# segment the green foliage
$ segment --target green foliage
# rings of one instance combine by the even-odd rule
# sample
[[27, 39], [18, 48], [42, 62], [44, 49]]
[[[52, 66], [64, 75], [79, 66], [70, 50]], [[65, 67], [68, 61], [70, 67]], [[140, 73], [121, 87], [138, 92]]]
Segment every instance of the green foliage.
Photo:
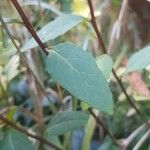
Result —
[[[50, 40], [52, 40], [65, 33], [73, 27], [80, 23], [83, 19], [83, 17], [75, 15], [68, 14], [64, 14], [62, 15], [61, 15], [53, 21], [44, 26], [41, 30], [37, 32], [38, 35], [42, 41], [42, 42], [46, 42]], [[34, 39], [33, 37], [32, 39], [31, 39], [23, 46], [22, 51], [26, 51], [27, 50], [38, 46], [38, 44]]]
[[118, 150], [120, 149], [116, 147], [118, 146], [115, 146], [111, 140], [112, 139], [107, 138], [106, 139], [102, 145], [100, 146], [98, 150], [111, 150], [109, 149], [114, 150]]
[[142, 49], [136, 53], [132, 55], [132, 56], [129, 60], [128, 65], [126, 70], [126, 74], [127, 73], [134, 71], [143, 69], [149, 66], [150, 64], [150, 46], [148, 46]]
[[34, 150], [34, 148], [33, 143], [28, 139], [29, 138], [20, 133], [15, 130], [11, 129], [7, 129], [3, 131], [6, 131], [4, 132], [3, 133], [3, 137], [0, 141], [0, 149], [3, 150], [28, 150], [26, 149], [30, 150]]
[[67, 132], [72, 131], [74, 130], [82, 127], [86, 124], [89, 117], [89, 115], [87, 113], [75, 111], [70, 112], [66, 111], [68, 112], [61, 112], [56, 114], [49, 123], [47, 127], [46, 132], [49, 135], [54, 136], [61, 135]]
[[1, 43], [3, 42], [0, 42], [0, 66], [2, 64], [6, 64], [9, 60], [10, 56], [15, 54], [16, 52], [16, 50], [12, 44], [12, 43], [9, 42], [8, 44], [8, 42], [6, 43], [7, 47], [3, 47], [5, 46]]
[[17, 76], [20, 72], [18, 69], [19, 65], [19, 56], [18, 55], [14, 55], [9, 61], [5, 68], [4, 69], [4, 73], [6, 76], [8, 81], [12, 80], [13, 78]]
[[[52, 143], [56, 145], [61, 149], [64, 150], [64, 146], [63, 148], [61, 141], [60, 143], [60, 140], [58, 136], [53, 136], [49, 134], [48, 133], [45, 129], [45, 137], [44, 135], [45, 139], [46, 139]], [[50, 148], [50, 147], [46, 145], [44, 146], [46, 150], [49, 150]]]
[[112, 58], [108, 55], [104, 54], [106, 55], [102, 55], [96, 58], [96, 62], [98, 67], [102, 72], [105, 78], [108, 80], [110, 76], [113, 65], [113, 63]]
[[111, 93], [107, 82], [102, 73], [98, 68], [94, 60], [90, 54], [84, 51], [75, 45], [71, 43], [64, 43], [53, 47], [53, 50], [50, 50], [50, 53], [47, 60], [46, 66], [46, 70], [51, 74], [53, 79], [58, 82], [71, 93], [77, 97], [82, 100], [101, 111], [111, 114], [112, 114], [113, 110], [113, 102]]
[[121, 5], [122, 0], [112, 0], [112, 4], [116, 6]]
[[[57, 15], [61, 15], [62, 13], [57, 9], [53, 6], [48, 4], [47, 2], [42, 2], [41, 0], [40, 7], [46, 10], [48, 10], [52, 12]], [[23, 4], [21, 5], [26, 6], [35, 6], [39, 7], [39, 5], [38, 1], [25, 0], [27, 1], [23, 2]]]
[[[148, 2], [144, 1], [134, 9], [134, 5], [137, 6], [136, 2], [132, 0], [132, 5], [135, 17], [133, 17], [132, 11], [126, 12], [128, 10], [123, 0], [111, 0], [113, 1], [98, 0], [92, 1], [94, 10], [89, 11], [92, 6], [87, 0], [35, 0], [37, 1], [26, 0], [18, 1], [23, 9], [33, 27], [38, 30], [37, 34], [50, 54], [46, 55], [39, 46], [31, 35], [33, 35], [25, 29], [25, 25], [28, 26], [27, 19], [23, 24], [22, 16], [16, 11], [11, 3], [8, 1], [0, 1], [1, 9], [1, 14], [8, 28], [8, 32], [5, 27], [1, 18], [0, 25], [0, 115], [0, 150], [55, 150], [50, 145], [52, 144], [61, 149], [68, 150], [76, 148], [76, 150], [118, 150], [119, 148], [114, 144], [112, 139], [124, 144], [127, 140], [131, 140], [129, 144], [123, 149], [134, 149], [143, 139], [145, 140], [140, 149], [150, 149], [149, 138], [145, 139], [144, 133], [149, 132], [148, 126], [144, 125], [140, 116], [128, 103], [130, 97], [134, 99], [135, 105], [141, 113], [143, 118], [149, 119], [150, 113], [150, 98], [149, 87], [150, 79], [148, 66], [150, 66], [150, 46], [145, 47], [134, 54], [132, 51], [141, 45], [149, 45], [145, 42], [149, 40], [148, 31], [144, 38], [150, 20], [145, 13], [145, 9], [141, 8], [146, 2], [146, 8], [150, 7]], [[25, 132], [24, 128], [36, 137], [31, 139], [21, 132]], [[107, 49], [108, 54], [102, 54], [102, 47], [99, 43], [103, 43]], [[95, 31], [98, 33], [97, 28], [102, 33], [102, 40], [96, 36]], [[22, 53], [18, 53], [11, 39], [13, 39], [16, 44]], [[91, 12], [95, 13], [96, 26], [91, 17]], [[115, 70], [116, 76], [111, 75], [112, 67]], [[143, 15], [138, 15], [138, 8]], [[138, 20], [145, 20], [146, 17], [146, 24]], [[128, 62], [127, 55], [131, 55], [131, 57]], [[126, 77], [120, 75], [125, 71]], [[108, 137], [108, 131], [113, 135]], [[143, 35], [141, 25], [145, 31]], [[121, 91], [123, 85], [125, 90]], [[92, 112], [88, 113], [90, 107]], [[127, 91], [128, 96], [124, 96]], [[118, 76], [117, 80], [113, 77]], [[103, 124], [108, 130], [104, 129]], [[134, 25], [140, 22], [136, 27]], [[9, 125], [12, 129], [6, 127]], [[13, 128], [20, 130], [18, 131], [14, 130]], [[79, 23], [82, 23], [75, 28]], [[68, 42], [73, 40], [73, 43]], [[127, 61], [129, 66], [126, 66]], [[138, 70], [141, 72], [134, 72]], [[132, 136], [136, 133], [135, 137]], [[131, 5], [129, 1], [128, 5]], [[27, 50], [34, 49], [31, 51]]]

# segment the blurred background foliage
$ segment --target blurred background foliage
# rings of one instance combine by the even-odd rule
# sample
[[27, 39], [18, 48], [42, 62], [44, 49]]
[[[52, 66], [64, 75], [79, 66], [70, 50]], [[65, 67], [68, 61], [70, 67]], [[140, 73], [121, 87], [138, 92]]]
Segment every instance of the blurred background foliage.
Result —
[[[29, 65], [33, 69], [45, 90], [47, 92], [43, 92], [40, 87], [37, 86], [30, 71], [19, 62], [21, 62], [15, 49], [9, 38], [0, 24], [0, 113], [6, 116], [7, 118], [24, 126], [39, 132], [40, 124], [37, 120], [40, 114], [35, 102], [35, 99], [42, 99], [43, 114], [41, 116], [44, 121], [44, 125], [48, 123], [52, 115], [59, 111], [68, 110], [86, 110], [88, 106], [85, 103], [81, 102], [52, 80], [49, 77], [43, 68], [45, 64], [45, 55], [35, 49], [26, 51], [25, 54], [27, 56]], [[117, 73], [122, 79], [129, 95], [136, 101], [136, 105], [145, 117], [149, 118], [150, 114], [150, 70], [146, 69], [128, 74], [124, 76], [123, 73], [128, 62], [128, 58], [135, 52], [149, 44], [150, 34], [150, 2], [145, 0], [128, 0], [127, 4], [121, 0], [93, 0], [97, 22], [109, 53], [113, 61], [113, 65]], [[54, 45], [61, 42], [70, 41], [75, 43], [85, 50], [89, 51], [95, 58], [103, 54], [98, 44], [95, 34], [89, 21], [90, 19], [88, 4], [86, 0], [19, 0], [28, 17], [35, 29], [37, 31], [49, 22], [53, 20], [60, 15], [64, 13], [71, 13], [85, 17], [85, 21], [76, 26], [62, 36], [50, 41], [46, 42], [46, 46]], [[115, 101], [114, 114], [111, 116], [100, 113], [100, 117], [108, 127], [109, 129], [117, 139], [123, 140], [128, 138], [136, 129], [144, 123], [132, 107], [128, 104], [124, 95], [121, 91], [113, 76], [111, 74], [109, 80], [111, 90]], [[101, 149], [108, 150], [118, 149], [107, 136], [107, 135], [103, 128], [98, 126], [92, 118], [89, 118], [87, 129], [76, 130], [71, 133], [67, 133], [62, 136], [52, 138], [45, 135], [47, 139], [67, 149], [78, 150], [82, 148], [82, 150], [86, 150], [90, 147], [91, 150]], [[0, 1], [0, 11], [4, 18], [17, 44], [21, 47], [30, 39], [30, 35], [24, 26], [17, 12], [9, 0]], [[141, 131], [139, 131], [138, 136], [135, 136], [129, 145], [127, 149], [132, 149], [143, 136], [148, 128], [146, 127]], [[146, 150], [150, 149], [150, 138], [148, 138], [141, 147], [140, 150]], [[0, 126], [3, 127], [4, 123], [0, 122]], [[60, 102], [63, 104], [60, 107]]]

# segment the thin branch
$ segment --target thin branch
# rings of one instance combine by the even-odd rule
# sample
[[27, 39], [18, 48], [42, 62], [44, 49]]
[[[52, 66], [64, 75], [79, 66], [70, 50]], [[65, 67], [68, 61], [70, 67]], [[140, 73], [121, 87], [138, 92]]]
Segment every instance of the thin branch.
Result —
[[4, 117], [4, 116], [0, 114], [0, 120], [1, 120], [9, 126], [14, 129], [28, 136], [29, 137], [33, 138], [43, 143], [48, 145], [53, 148], [57, 150], [61, 150], [61, 148], [60, 148], [54, 144], [46, 140], [40, 136], [38, 135], [32, 134], [27, 131], [23, 128], [10, 121]]
[[142, 145], [150, 135], [150, 128], [143, 136], [135, 146], [133, 149], [134, 150], [140, 150], [140, 148]]
[[[134, 139], [135, 138], [137, 137], [139, 133], [147, 127], [148, 127], [148, 126], [147, 122], [143, 124], [139, 127], [125, 139], [121, 140], [122, 142], [121, 141], [122, 149], [122, 150], [126, 150], [127, 149], [129, 145]], [[149, 121], [150, 123], [150, 120]]]
[[24, 53], [21, 53], [19, 46], [17, 45], [15, 41], [8, 28], [5, 22], [4, 21], [3, 17], [2, 17], [0, 13], [0, 21], [2, 24], [2, 25], [4, 28], [9, 37], [14, 45], [17, 51], [17, 52], [22, 59], [21, 60], [23, 66], [27, 67], [30, 72], [31, 72], [39, 86], [41, 90], [45, 95], [46, 97], [47, 95], [48, 100], [50, 100], [51, 101], [49, 97], [48, 98], [47, 94], [44, 89], [39, 80], [36, 76], [34, 72], [32, 70], [28, 64], [26, 57], [22, 54]]
[[39, 45], [41, 49], [42, 50], [43, 50], [46, 55], [48, 55], [48, 51], [47, 51], [45, 46], [35, 31], [32, 25], [29, 21], [21, 6], [20, 5], [17, 0], [11, 0], [11, 1], [17, 10], [20, 15], [22, 19], [24, 24], [28, 30], [35, 40]]
[[[2, 17], [0, 13], [0, 20], [2, 24], [2, 25], [4, 28], [9, 37], [16, 48], [19, 55], [22, 59], [21, 60], [23, 65], [27, 67], [33, 75], [36, 81], [40, 87], [43, 92], [45, 93], [45, 92], [42, 86], [36, 76], [32, 70], [28, 65], [28, 63], [25, 56], [22, 54], [18, 46], [13, 38], [13, 37], [10, 32], [5, 22], [4, 21], [3, 17]], [[40, 141], [43, 142], [43, 140]], [[42, 138], [41, 136], [40, 138]]]
[[[107, 50], [103, 41], [103, 39], [97, 25], [95, 16], [94, 12], [94, 8], [92, 2], [92, 0], [86, 0], [88, 1], [89, 9], [90, 7], [91, 21], [92, 25], [97, 36], [99, 44], [101, 47], [103, 51], [103, 53], [107, 54]], [[142, 113], [140, 112], [134, 103], [130, 98], [126, 91], [126, 90], [123, 84], [121, 78], [120, 80], [116, 73], [114, 69], [112, 69], [112, 72], [118, 83], [126, 97], [131, 106], [132, 106], [143, 120], [144, 120]]]
[[112, 140], [114, 143], [116, 145], [120, 147], [121, 145], [119, 143], [112, 134], [103, 123], [95, 114], [92, 109], [93, 108], [89, 108], [88, 110], [90, 113], [94, 118], [97, 123], [104, 128], [105, 131]]
[[38, 117], [36, 116], [31, 112], [25, 108], [21, 107], [21, 109], [20, 107], [18, 111], [22, 113], [24, 116], [32, 118], [34, 121], [38, 122]]

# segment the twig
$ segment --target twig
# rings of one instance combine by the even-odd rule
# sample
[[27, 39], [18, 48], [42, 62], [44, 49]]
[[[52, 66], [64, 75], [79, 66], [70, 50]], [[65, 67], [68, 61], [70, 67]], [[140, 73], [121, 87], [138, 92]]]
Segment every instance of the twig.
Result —
[[95, 114], [92, 110], [92, 108], [89, 108], [88, 110], [92, 116], [93, 116], [97, 123], [103, 127], [106, 133], [107, 133], [114, 143], [116, 145], [120, 147], [120, 144], [118, 142], [112, 134], [103, 123]]
[[3, 26], [9, 37], [13, 43], [16, 48], [19, 55], [22, 59], [20, 60], [22, 60], [22, 64], [26, 66], [30, 71], [34, 77], [36, 81], [40, 87], [41, 90], [45, 93], [45, 92], [42, 86], [36, 76], [32, 70], [28, 65], [28, 63], [25, 56], [22, 54], [18, 46], [13, 38], [13, 37], [10, 32], [8, 28], [1, 15], [0, 13], [0, 20]]
[[38, 117], [36, 116], [31, 112], [25, 108], [22, 107], [17, 110], [24, 115], [24, 116], [32, 118], [34, 121], [38, 122]]
[[122, 142], [121, 141], [122, 149], [122, 150], [126, 150], [129, 145], [133, 140], [135, 138], [136, 138], [139, 133], [148, 126], [147, 122], [143, 124], [139, 127], [125, 139], [121, 140]]
[[[98, 39], [99, 44], [101, 47], [104, 53], [107, 54], [107, 50], [103, 41], [103, 39], [97, 25], [95, 16], [94, 12], [94, 8], [92, 2], [92, 0], [87, 0], [88, 2], [88, 3], [90, 10], [91, 18], [91, 22], [92, 24]], [[143, 120], [144, 120], [142, 113], [140, 112], [134, 103], [130, 98], [126, 91], [126, 90], [123, 84], [121, 78], [120, 80], [116, 73], [114, 69], [112, 69], [112, 72], [118, 83], [126, 97], [131, 106], [132, 106]]]
[[24, 57], [23, 52], [22, 54], [18, 45], [17, 45], [15, 41], [8, 28], [5, 22], [4, 21], [4, 20], [1, 15], [0, 13], [0, 20], [4, 28], [8, 35], [15, 47], [17, 51], [17, 52], [22, 59], [21, 60], [23, 65], [28, 68], [29, 71], [31, 72], [39, 86], [42, 92], [47, 96], [48, 100], [50, 100], [51, 101], [49, 97], [48, 98], [47, 94], [44, 89], [39, 80], [36, 76], [34, 72], [32, 70], [28, 64], [28, 63], [25, 56]]
[[61, 148], [60, 148], [54, 144], [46, 140], [40, 136], [38, 135], [32, 134], [27, 131], [23, 128], [10, 121], [4, 117], [4, 116], [0, 114], [0, 120], [1, 120], [9, 126], [14, 129], [20, 132], [25, 134], [26, 135], [39, 141], [50, 146], [51, 147], [57, 150], [61, 150]]
[[11, 1], [17, 10], [20, 15], [22, 19], [24, 24], [30, 33], [33, 37], [40, 47], [44, 52], [47, 56], [48, 55], [48, 51], [47, 51], [45, 46], [35, 31], [32, 25], [29, 21], [21, 6], [20, 5], [17, 0], [11, 0]]

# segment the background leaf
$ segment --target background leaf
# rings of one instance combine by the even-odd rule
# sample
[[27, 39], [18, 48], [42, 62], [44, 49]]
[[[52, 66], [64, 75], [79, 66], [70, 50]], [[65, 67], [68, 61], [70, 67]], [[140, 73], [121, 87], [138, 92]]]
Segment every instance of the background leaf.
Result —
[[19, 68], [18, 70], [20, 61], [19, 58], [19, 56], [17, 55], [15, 55], [11, 57], [8, 63], [5, 67], [4, 70], [4, 72], [6, 76], [8, 81], [12, 80], [13, 78], [17, 76], [20, 72]]
[[106, 138], [106, 139], [102, 145], [100, 146], [98, 150], [111, 150], [109, 149], [114, 150], [118, 150], [120, 149], [116, 147], [113, 143], [110, 138]]
[[[62, 35], [73, 27], [75, 26], [82, 21], [83, 17], [75, 15], [68, 14], [64, 14], [62, 15], [61, 15], [53, 21], [44, 26], [41, 30], [37, 32], [38, 36], [41, 38], [42, 42], [46, 42], [50, 40], [52, 40], [56, 38], [61, 35]], [[32, 38], [33, 39], [31, 39], [23, 46], [22, 51], [24, 51], [38, 46], [37, 42]]]
[[139, 51], [131, 56], [131, 58], [129, 59], [127, 67], [126, 72], [127, 73], [134, 71], [143, 69], [149, 66], [150, 64], [150, 46], [148, 46], [144, 48]]
[[48, 125], [47, 130], [46, 129], [47, 134], [52, 135], [50, 136], [56, 135], [54, 136], [59, 135], [60, 135], [70, 131], [72, 131], [78, 128], [80, 128], [86, 124], [89, 117], [90, 116], [86, 113], [77, 111], [73, 111], [71, 112], [65, 112], [57, 113], [52, 119]]
[[88, 52], [84, 51], [75, 45], [70, 43], [64, 43], [53, 47], [53, 50], [51, 50], [47, 60], [46, 66], [46, 70], [51, 74], [52, 74], [52, 78], [59, 82], [59, 83], [71, 93], [77, 97], [82, 100], [101, 111], [112, 114], [113, 108], [113, 102], [111, 93], [107, 82], [102, 73], [98, 68], [96, 64], [94, 59]]
[[0, 140], [0, 149], [3, 150], [28, 150], [26, 149], [30, 150], [34, 150], [34, 148], [32, 142], [24, 135], [20, 133], [15, 130], [11, 129], [7, 129], [4, 133], [4, 135], [2, 136], [4, 136], [2, 140]]
[[96, 62], [98, 67], [102, 72], [105, 78], [108, 80], [110, 76], [113, 65], [113, 61], [111, 57], [109, 55], [105, 54], [103, 55], [102, 55], [96, 58]]
[[[57, 15], [61, 15], [61, 12], [52, 5], [51, 5], [48, 3], [40, 1], [42, 2], [40, 3], [42, 8], [45, 9], [49, 10], [56, 14]], [[38, 1], [34, 1], [28, 0], [24, 2], [23, 2], [22, 6], [29, 6], [27, 5], [35, 6], [39, 7], [39, 5]]]
[[14, 44], [13, 46], [11, 42], [6, 43], [7, 45], [7, 47], [3, 47], [3, 45], [1, 41], [0, 42], [0, 65], [5, 64], [10, 60], [10, 57], [16, 53], [16, 48], [15, 50]]

